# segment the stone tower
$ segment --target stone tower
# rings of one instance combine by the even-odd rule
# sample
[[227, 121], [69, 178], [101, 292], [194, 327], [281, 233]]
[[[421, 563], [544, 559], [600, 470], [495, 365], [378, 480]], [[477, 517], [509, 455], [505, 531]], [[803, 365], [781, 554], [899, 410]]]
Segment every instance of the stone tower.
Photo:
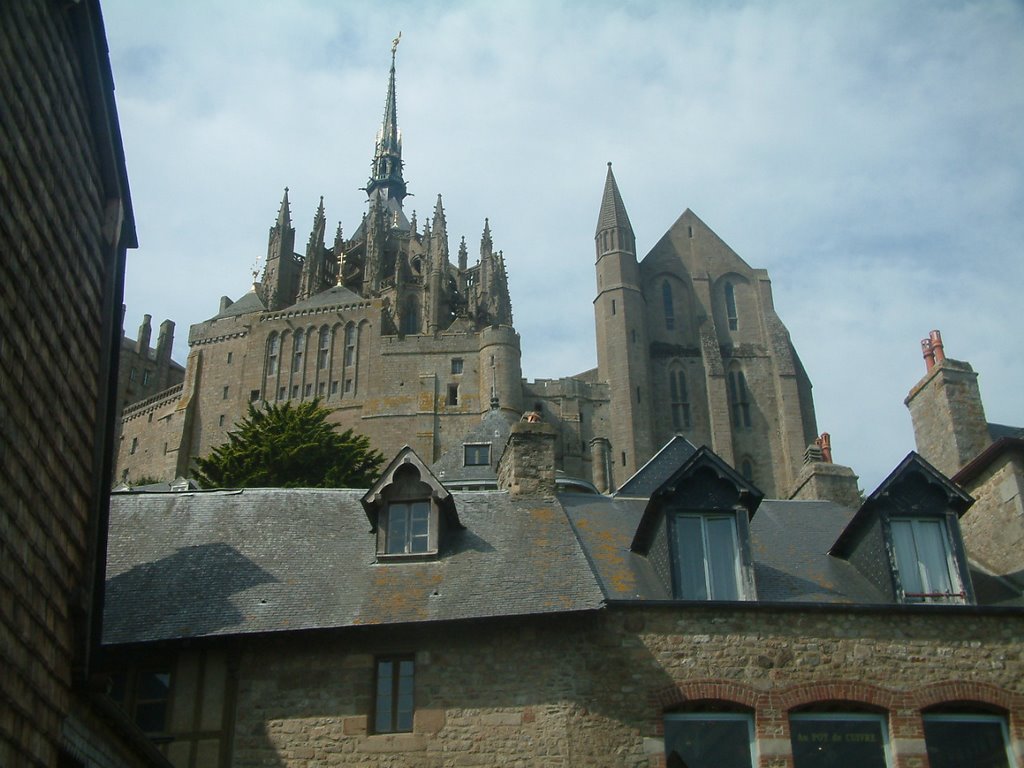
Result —
[[615, 401], [609, 417], [612, 463], [619, 469], [622, 480], [631, 475], [653, 454], [649, 374], [647, 361], [646, 302], [643, 294], [636, 255], [634, 234], [611, 167], [609, 163], [595, 237], [596, 253], [597, 295], [594, 301], [599, 379], [606, 383]]

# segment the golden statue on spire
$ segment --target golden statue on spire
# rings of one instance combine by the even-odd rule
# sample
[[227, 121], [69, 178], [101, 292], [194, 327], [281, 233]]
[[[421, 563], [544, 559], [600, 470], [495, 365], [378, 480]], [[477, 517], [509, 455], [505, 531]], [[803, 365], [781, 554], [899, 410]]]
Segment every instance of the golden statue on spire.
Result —
[[398, 36], [393, 39], [391, 51], [393, 56], [395, 55], [398, 46], [401, 38], [401, 31], [399, 31]]

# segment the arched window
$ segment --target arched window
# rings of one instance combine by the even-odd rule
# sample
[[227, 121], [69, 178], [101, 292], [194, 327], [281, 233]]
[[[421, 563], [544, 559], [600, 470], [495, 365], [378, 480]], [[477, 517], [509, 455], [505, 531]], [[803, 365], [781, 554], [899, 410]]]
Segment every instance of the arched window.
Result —
[[419, 321], [418, 302], [415, 295], [409, 295], [404, 302], [401, 320], [401, 332], [406, 335], [419, 333]]
[[675, 319], [673, 299], [671, 286], [668, 280], [664, 280], [662, 284], [662, 296], [666, 330], [675, 330]]
[[735, 367], [730, 370], [728, 377], [728, 392], [731, 406], [732, 422], [734, 427], [745, 428], [751, 428], [751, 422], [749, 396], [743, 371], [739, 367]]
[[305, 336], [304, 332], [301, 329], [294, 332], [294, 346], [292, 372], [298, 372], [302, 370]]
[[680, 368], [674, 368], [669, 371], [670, 400], [673, 429], [678, 431], [691, 427], [691, 414], [686, 381], [684, 371]]
[[743, 477], [748, 481], [753, 481], [753, 462], [748, 458], [743, 458], [740, 469]]
[[734, 286], [731, 282], [726, 282], [724, 286], [724, 291], [728, 325], [729, 329], [734, 331], [738, 329], [738, 319]]
[[319, 332], [318, 367], [319, 370], [326, 370], [328, 366], [330, 347], [330, 333], [327, 326], [323, 326]]
[[272, 333], [268, 340], [267, 363], [267, 376], [277, 375], [278, 370], [278, 366], [280, 347], [280, 338], [277, 333]]

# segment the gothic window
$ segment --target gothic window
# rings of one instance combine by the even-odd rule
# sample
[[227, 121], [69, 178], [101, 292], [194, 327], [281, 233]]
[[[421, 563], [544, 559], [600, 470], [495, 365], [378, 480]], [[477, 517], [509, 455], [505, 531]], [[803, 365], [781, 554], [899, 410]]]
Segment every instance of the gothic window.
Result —
[[742, 476], [747, 480], [753, 482], [753, 462], [748, 458], [744, 458], [741, 462], [740, 469]]
[[736, 366], [728, 373], [728, 385], [733, 427], [751, 428], [751, 421], [749, 395], [747, 388], [743, 371]]
[[327, 369], [328, 365], [330, 346], [330, 330], [325, 326], [320, 329], [319, 334], [318, 369], [323, 370]]
[[946, 521], [942, 518], [901, 518], [891, 518], [890, 524], [893, 548], [904, 602], [914, 603], [929, 602], [963, 602], [965, 597], [947, 535]]
[[278, 363], [280, 347], [280, 338], [276, 333], [272, 333], [268, 340], [267, 375], [275, 375], [278, 371]]
[[674, 368], [669, 371], [670, 400], [673, 429], [678, 431], [691, 427], [691, 414], [686, 381], [684, 371], [680, 368]]
[[373, 731], [379, 733], [411, 732], [413, 729], [415, 665], [414, 656], [389, 656], [377, 658]]
[[729, 329], [734, 331], [738, 329], [738, 319], [734, 285], [730, 282], [726, 282], [724, 286], [724, 290], [726, 306], [727, 320]]
[[677, 512], [672, 518], [673, 562], [674, 588], [677, 598], [689, 600], [740, 600], [739, 551], [735, 513]]
[[668, 280], [664, 280], [662, 284], [662, 296], [666, 330], [675, 330], [675, 318], [671, 285]]
[[753, 715], [745, 713], [721, 712], [666, 713], [664, 727], [666, 757], [669, 768], [708, 766], [719, 768], [751, 768], [755, 736]]
[[294, 346], [292, 372], [300, 372], [302, 368], [304, 350], [305, 334], [300, 328], [294, 335]]
[[345, 367], [353, 365], [355, 361], [356, 345], [356, 329], [353, 324], [349, 324], [345, 330], [345, 342], [344, 363]]

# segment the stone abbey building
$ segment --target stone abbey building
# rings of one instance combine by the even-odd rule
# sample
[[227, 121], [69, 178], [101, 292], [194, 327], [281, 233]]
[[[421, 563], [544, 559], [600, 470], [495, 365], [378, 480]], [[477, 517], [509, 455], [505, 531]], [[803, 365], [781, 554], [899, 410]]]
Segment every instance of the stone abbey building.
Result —
[[398, 128], [393, 54], [382, 125], [377, 137], [366, 189], [369, 206], [357, 228], [347, 238], [339, 224], [330, 241], [322, 198], [304, 251], [297, 253], [287, 188], [270, 232], [265, 268], [250, 292], [234, 302], [224, 297], [215, 317], [191, 327], [184, 381], [124, 409], [115, 479], [129, 483], [144, 477], [167, 479], [188, 475], [193, 458], [220, 444], [251, 403], [320, 398], [338, 423], [365, 435], [387, 456], [408, 444], [429, 463], [454, 454], [495, 469], [500, 445], [465, 449], [466, 437], [493, 410], [509, 424], [533, 408], [556, 430], [556, 463], [567, 474], [593, 481], [601, 491], [616, 489], [675, 434], [707, 446], [773, 497], [789, 494], [816, 429], [810, 383], [773, 304], [767, 271], [750, 267], [688, 209], [643, 259], [637, 259], [633, 229], [610, 166], [598, 215], [596, 238], [597, 368], [569, 378], [528, 382], [522, 380], [520, 338], [514, 327], [505, 263], [485, 221], [473, 265], [465, 238], [453, 246], [440, 194], [428, 222], [406, 217], [401, 133]]

